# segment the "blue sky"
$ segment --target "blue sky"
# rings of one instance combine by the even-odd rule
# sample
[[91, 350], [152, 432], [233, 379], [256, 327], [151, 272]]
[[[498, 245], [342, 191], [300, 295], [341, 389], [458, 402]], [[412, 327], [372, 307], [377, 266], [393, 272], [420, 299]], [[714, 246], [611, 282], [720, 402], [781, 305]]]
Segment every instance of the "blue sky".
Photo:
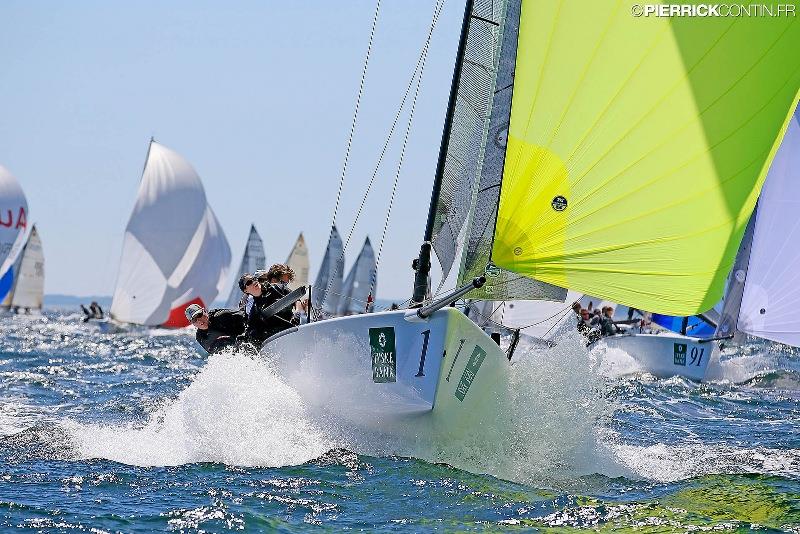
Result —
[[[325, 247], [375, 1], [227, 1], [47, 2], [35, 0], [4, 0], [0, 5], [0, 162], [18, 178], [27, 196], [32, 220], [38, 224], [46, 255], [46, 293], [112, 294], [126, 224], [134, 201], [150, 136], [186, 157], [202, 177], [209, 200], [221, 222], [238, 263], [251, 221], [263, 236], [269, 261], [283, 261], [301, 229], [310, 247], [312, 277], [316, 272]], [[449, 0], [434, 35], [398, 193], [379, 271], [378, 297], [407, 298], [412, 280], [410, 265], [423, 233], [464, 2]], [[383, 0], [339, 221], [340, 232], [346, 234], [426, 34], [433, 9], [434, 0]], [[397, 142], [347, 252], [348, 268], [368, 232], [377, 249], [399, 150]]]

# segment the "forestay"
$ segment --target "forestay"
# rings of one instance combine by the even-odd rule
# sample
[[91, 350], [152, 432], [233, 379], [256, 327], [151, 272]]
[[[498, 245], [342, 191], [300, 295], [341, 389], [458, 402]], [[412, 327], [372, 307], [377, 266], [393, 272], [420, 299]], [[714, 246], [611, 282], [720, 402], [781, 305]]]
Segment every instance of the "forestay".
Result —
[[800, 210], [800, 109], [793, 116], [783, 141], [770, 170], [760, 197], [754, 233], [738, 325], [738, 329], [749, 334], [800, 347], [800, 316], [797, 312], [797, 306], [800, 301], [800, 221], [798, 214]]
[[19, 265], [9, 304], [10, 306], [28, 309], [41, 309], [43, 304], [44, 282], [44, 258], [42, 244], [37, 228], [33, 225], [28, 239], [20, 256]]
[[0, 165], [0, 301], [5, 300], [13, 287], [15, 276], [14, 266], [18, 260], [26, 239], [27, 217], [28, 208], [26, 198], [21, 187], [14, 176], [4, 167]]
[[330, 235], [325, 254], [312, 291], [312, 301], [313, 307], [317, 312], [321, 311], [328, 315], [335, 315], [338, 309], [339, 298], [342, 288], [344, 264], [342, 240], [335, 226], [332, 226]]
[[225, 305], [226, 308], [235, 309], [239, 307], [243, 294], [239, 287], [238, 282], [241, 276], [246, 273], [251, 273], [265, 268], [266, 260], [263, 242], [254, 225], [251, 225], [248, 238], [240, 265], [238, 273], [233, 280], [230, 293]]
[[357, 258], [343, 284], [342, 294], [339, 300], [339, 306], [337, 314], [341, 316], [364, 313], [371, 287], [374, 299], [377, 285], [377, 268], [375, 254], [368, 236]]
[[292, 290], [308, 285], [309, 277], [309, 263], [308, 252], [302, 232], [301, 232], [285, 263], [295, 272], [295, 279], [288, 285]]
[[631, 14], [632, 2], [525, 0], [522, 5], [510, 125], [492, 259], [499, 266], [530, 277], [638, 308], [666, 314], [691, 315], [710, 309], [722, 296], [723, 286], [770, 163], [789, 118], [800, 87], [800, 20], [796, 17], [636, 17]]
[[120, 321], [145, 325], [179, 327], [188, 325], [183, 309], [191, 303], [211, 304], [227, 280], [231, 254], [226, 237], [206, 199], [201, 180], [189, 163], [175, 152], [151, 140], [147, 159], [133, 212], [126, 228], [118, 278], [111, 308], [112, 317]]

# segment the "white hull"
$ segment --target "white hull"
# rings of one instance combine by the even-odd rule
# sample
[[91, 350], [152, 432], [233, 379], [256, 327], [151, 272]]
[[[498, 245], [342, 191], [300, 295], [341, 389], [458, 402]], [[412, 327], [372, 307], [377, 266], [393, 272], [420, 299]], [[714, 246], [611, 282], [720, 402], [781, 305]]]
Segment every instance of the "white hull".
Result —
[[703, 342], [701, 339], [669, 332], [655, 334], [625, 334], [606, 337], [591, 345], [591, 350], [616, 349], [622, 350], [634, 359], [641, 366], [642, 370], [660, 378], [666, 378], [674, 376], [680, 376], [699, 381], [703, 380], [708, 364], [712, 357], [718, 357], [718, 344], [714, 342]]
[[311, 406], [320, 407], [358, 426], [366, 426], [388, 434], [413, 434], [426, 425], [426, 432], [454, 436], [474, 427], [488, 415], [496, 413], [507, 384], [509, 362], [504, 352], [478, 327], [453, 307], [435, 312], [428, 320], [420, 320], [411, 312], [403, 310], [344, 317], [300, 326], [297, 330], [269, 342], [261, 351], [275, 362], [281, 375]]

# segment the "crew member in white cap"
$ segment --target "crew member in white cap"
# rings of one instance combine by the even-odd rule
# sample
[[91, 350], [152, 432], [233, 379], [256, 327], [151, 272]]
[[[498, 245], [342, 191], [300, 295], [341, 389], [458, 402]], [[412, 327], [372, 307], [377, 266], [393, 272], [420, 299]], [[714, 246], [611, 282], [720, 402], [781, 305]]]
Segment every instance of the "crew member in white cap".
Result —
[[191, 304], [185, 310], [185, 314], [190, 323], [197, 328], [196, 339], [207, 352], [212, 354], [234, 345], [238, 336], [245, 332], [246, 320], [243, 312], [238, 310], [220, 309], [215, 309], [208, 311], [198, 304]]

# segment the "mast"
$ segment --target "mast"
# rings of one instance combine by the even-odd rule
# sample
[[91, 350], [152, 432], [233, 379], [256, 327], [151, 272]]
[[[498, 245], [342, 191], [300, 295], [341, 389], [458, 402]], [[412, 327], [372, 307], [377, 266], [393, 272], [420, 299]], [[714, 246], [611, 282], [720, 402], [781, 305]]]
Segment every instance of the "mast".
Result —
[[428, 289], [428, 277], [431, 267], [430, 259], [432, 246], [431, 242], [436, 214], [436, 209], [443, 179], [444, 171], [453, 119], [457, 98], [458, 87], [461, 78], [463, 59], [466, 48], [470, 19], [474, 4], [474, 0], [467, 0], [464, 13], [460, 37], [455, 63], [442, 137], [429, 208], [425, 232], [419, 255], [412, 264], [415, 271], [413, 294], [411, 303], [411, 307], [421, 306]]

